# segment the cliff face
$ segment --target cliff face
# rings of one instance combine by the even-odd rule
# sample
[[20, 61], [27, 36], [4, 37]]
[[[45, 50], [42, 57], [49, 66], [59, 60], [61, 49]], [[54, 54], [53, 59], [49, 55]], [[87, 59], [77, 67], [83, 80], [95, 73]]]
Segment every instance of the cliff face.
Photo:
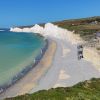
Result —
[[17, 28], [11, 28], [10, 31], [17, 32], [29, 32], [38, 33], [46, 37], [52, 37], [61, 39], [65, 39], [66, 37], [67, 32], [69, 34], [70, 33], [74, 33], [70, 31], [69, 31], [66, 29], [61, 28], [51, 23], [47, 23], [47, 25], [46, 23], [44, 27], [37, 25], [37, 24], [32, 27], [28, 28], [29, 27], [25, 28], [21, 28], [15, 27]]
[[[79, 34], [72, 34], [75, 32], [69, 31], [66, 29], [61, 28], [56, 25], [55, 25], [51, 23], [48, 23], [43, 26], [45, 27], [43, 27], [39, 25], [37, 25], [37, 24], [32, 27], [28, 28], [30, 27], [22, 28], [16, 28], [18, 27], [14, 28], [11, 28], [10, 31], [19, 32], [29, 32], [38, 33], [42, 35], [43, 36], [51, 38], [56, 38], [61, 40], [63, 40], [61, 39], [66, 40], [72, 43], [72, 44], [76, 44], [81, 43], [83, 44], [87, 41], [83, 41]], [[95, 54], [96, 52], [95, 51], [91, 52], [91, 50], [88, 46], [87, 49], [85, 46], [84, 48], [84, 53], [83, 51], [84, 55], [84, 58], [88, 61], [93, 63], [97, 68], [98, 69], [100, 65], [99, 61], [100, 55], [96, 54], [96, 57]], [[94, 57], [94, 61], [93, 59]]]
[[33, 26], [29, 28], [28, 27], [24, 28], [14, 27], [16, 28], [11, 28], [10, 31], [17, 32], [30, 32], [39, 33], [43, 33], [43, 27], [40, 26], [36, 24], [36, 25]]
[[43, 26], [45, 27], [43, 27], [39, 25], [37, 25], [37, 24], [32, 27], [28, 28], [30, 27], [22, 28], [15, 27], [17, 28], [11, 28], [10, 31], [17, 32], [29, 32], [38, 33], [42, 35], [43, 36], [52, 38], [56, 38], [61, 40], [63, 40], [61, 39], [66, 40], [72, 43], [73, 44], [82, 43], [83, 41], [78, 34], [74, 34], [73, 35], [74, 31], [69, 31], [66, 29], [61, 28], [56, 25], [55, 25], [51, 23], [48, 23]]

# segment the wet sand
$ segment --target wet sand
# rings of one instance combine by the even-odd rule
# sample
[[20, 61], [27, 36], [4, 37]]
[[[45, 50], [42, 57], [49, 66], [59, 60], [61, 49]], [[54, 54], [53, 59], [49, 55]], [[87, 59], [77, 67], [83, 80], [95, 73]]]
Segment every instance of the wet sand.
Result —
[[56, 51], [56, 43], [53, 41], [49, 40], [49, 46], [46, 52], [41, 60], [38, 65], [34, 68], [26, 75], [20, 80], [15, 84], [9, 88], [3, 93], [0, 95], [0, 99], [4, 98], [13, 97], [20, 95], [22, 95], [29, 92], [29, 90], [30, 92], [32, 88], [37, 86], [40, 78], [47, 72], [50, 67], [50, 66], [52, 63], [52, 61]]

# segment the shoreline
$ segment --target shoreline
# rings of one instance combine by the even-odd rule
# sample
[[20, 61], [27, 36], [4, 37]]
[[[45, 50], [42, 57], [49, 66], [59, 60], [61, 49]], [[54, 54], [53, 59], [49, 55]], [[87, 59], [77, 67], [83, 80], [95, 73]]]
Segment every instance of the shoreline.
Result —
[[40, 61], [44, 55], [46, 51], [48, 48], [49, 42], [48, 44], [48, 39], [45, 39], [45, 37], [41, 36], [43, 35], [37, 34], [35, 35], [39, 35], [38, 36], [43, 38], [45, 43], [46, 44], [42, 46], [44, 47], [41, 47], [39, 52], [30, 65], [26, 66], [24, 67], [26, 68], [24, 68], [15, 75], [10, 79], [8, 79], [10, 80], [5, 83], [1, 85], [0, 86], [0, 94], [1, 94], [8, 89], [8, 88], [17, 83], [17, 81], [21, 80], [31, 69], [32, 71], [32, 67], [33, 69], [36, 65], [37, 67], [37, 65]]
[[29, 65], [24, 68], [10, 79], [9, 80], [9, 81], [1, 85], [0, 86], [0, 94], [1, 94], [6, 91], [6, 90], [12, 86], [17, 83], [17, 81], [21, 80], [26, 74], [27, 76], [28, 71], [29, 73], [30, 71], [31, 70], [38, 65], [38, 64], [43, 57], [45, 53], [48, 48], [49, 45], [48, 40], [49, 39], [45, 39], [46, 38], [42, 36], [39, 34], [35, 34], [42, 37], [43, 37], [45, 42], [45, 44], [41, 49], [38, 55], [34, 58], [33, 63]]
[[43, 57], [37, 65], [31, 70], [22, 78], [13, 85], [10, 87], [5, 91], [1, 94], [0, 95], [0, 99], [5, 98], [12, 97], [25, 94], [29, 92], [33, 88], [36, 86], [37, 86], [39, 80], [45, 73], [49, 68], [52, 62], [54, 55], [56, 51], [56, 43], [53, 41], [49, 39], [48, 38], [49, 44], [48, 49], [46, 51]]

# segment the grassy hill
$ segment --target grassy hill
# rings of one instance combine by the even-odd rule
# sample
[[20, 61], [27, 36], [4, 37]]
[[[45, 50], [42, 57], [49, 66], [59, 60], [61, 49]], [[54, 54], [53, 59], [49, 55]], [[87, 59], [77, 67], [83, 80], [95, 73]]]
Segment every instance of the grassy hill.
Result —
[[70, 25], [75, 24], [75, 25], [79, 25], [82, 24], [80, 25], [87, 24], [88, 24], [94, 21], [96, 21], [100, 22], [100, 16], [96, 16], [94, 17], [82, 18], [78, 19], [74, 19], [66, 20], [55, 22], [54, 23], [61, 26], [64, 24]]
[[94, 33], [96, 32], [100, 32], [100, 17], [99, 16], [97, 17], [84, 18], [71, 20], [67, 20], [56, 22], [53, 23], [57, 25], [58, 25], [58, 26], [69, 30], [72, 31], [74, 30], [76, 34], [80, 34], [80, 35], [85, 41], [86, 37], [85, 39], [86, 36], [90, 38], [93, 37], [94, 37]]
[[64, 88], [62, 87], [54, 89], [47, 90], [43, 90], [35, 93], [33, 94], [28, 94], [21, 96], [19, 96], [14, 98], [4, 99], [7, 100], [100, 100], [100, 78], [98, 79], [94, 79], [95, 78], [91, 79], [91, 80], [79, 83], [76, 85], [72, 87], [68, 87]]

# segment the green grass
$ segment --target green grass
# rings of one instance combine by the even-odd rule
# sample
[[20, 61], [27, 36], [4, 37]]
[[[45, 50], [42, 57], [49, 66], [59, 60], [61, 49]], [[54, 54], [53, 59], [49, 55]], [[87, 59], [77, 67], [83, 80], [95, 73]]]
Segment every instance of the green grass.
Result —
[[[99, 30], [100, 32], [100, 17], [91, 17], [89, 18], [76, 19], [72, 20], [66, 20], [58, 22], [55, 22], [54, 24], [59, 26], [60, 27], [67, 29], [71, 31], [73, 31], [74, 29], [75, 33], [75, 34], [79, 34], [84, 40], [86, 40], [85, 37], [85, 36], [88, 37], [89, 40], [90, 38], [94, 37], [94, 33], [98, 32]], [[95, 22], [93, 21], [98, 21], [98, 24], [91, 24], [91, 22]]]
[[99, 48], [95, 48], [98, 50], [100, 50], [100, 47], [97, 47]]
[[100, 100], [100, 78], [98, 79], [92, 79], [89, 81], [87, 81], [79, 83], [76, 85], [72, 87], [68, 87], [64, 88], [62, 87], [54, 89], [47, 90], [43, 90], [33, 94], [29, 94], [31, 95], [27, 94], [22, 96], [20, 96], [13, 98], [5, 99], [8, 100]]
[[95, 33], [100, 30], [98, 27], [98, 29], [96, 28], [91, 28], [94, 26], [91, 27], [90, 25], [90, 28], [88, 24], [88, 28], [86, 25], [81, 25], [73, 26], [69, 25], [71, 26], [65, 25], [60, 27], [70, 30], [71, 31], [73, 31], [74, 29], [75, 33], [75, 34], [79, 34], [82, 39], [88, 41], [92, 38], [95, 37]]

